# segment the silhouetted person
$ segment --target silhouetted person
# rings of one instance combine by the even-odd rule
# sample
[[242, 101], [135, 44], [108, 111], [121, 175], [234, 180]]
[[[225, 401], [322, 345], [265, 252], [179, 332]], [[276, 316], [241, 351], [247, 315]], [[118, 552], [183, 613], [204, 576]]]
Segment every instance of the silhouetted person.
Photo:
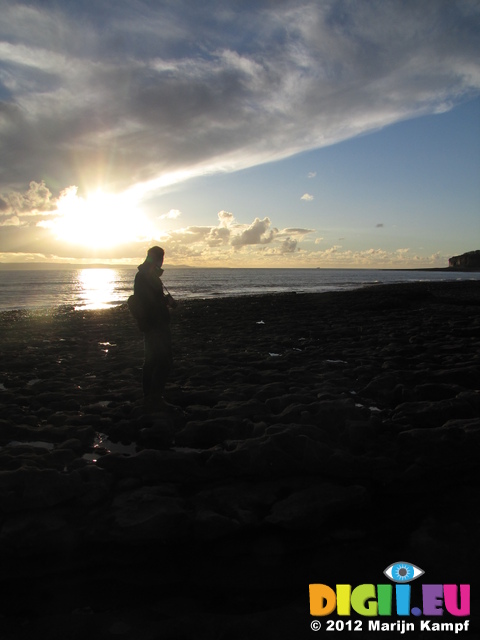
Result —
[[163, 273], [164, 250], [160, 247], [154, 246], [149, 249], [144, 263], [139, 266], [134, 283], [134, 294], [142, 308], [142, 317], [139, 323], [140, 328], [144, 334], [145, 352], [142, 381], [146, 405], [150, 408], [165, 408], [169, 406], [165, 401], [163, 396], [167, 379], [173, 364], [169, 306], [172, 300], [171, 296], [165, 294], [163, 284], [160, 278]]

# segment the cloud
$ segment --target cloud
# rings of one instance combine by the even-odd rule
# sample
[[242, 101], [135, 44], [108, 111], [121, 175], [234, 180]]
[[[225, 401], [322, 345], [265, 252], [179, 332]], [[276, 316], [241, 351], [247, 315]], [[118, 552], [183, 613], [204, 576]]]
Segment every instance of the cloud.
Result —
[[312, 201], [314, 200], [314, 196], [310, 194], [306, 193], [302, 195], [300, 199], [306, 201]]
[[232, 238], [231, 245], [236, 248], [238, 248], [249, 245], [262, 245], [271, 243], [274, 238], [278, 233], [278, 229], [272, 228], [270, 230], [271, 220], [267, 217], [262, 220], [256, 217], [251, 225], [240, 234]]
[[229, 241], [230, 237], [230, 230], [225, 227], [221, 227], [217, 228], [212, 228], [207, 238], [207, 242], [210, 247], [226, 245]]
[[383, 228], [384, 226], [384, 224], [383, 223], [379, 223], [374, 226], [377, 228]]
[[[137, 265], [151, 243], [161, 244], [166, 251], [168, 265], [185, 264], [195, 266], [280, 267], [322, 267], [340, 268], [351, 267], [380, 268], [425, 267], [446, 266], [449, 260], [439, 252], [428, 257], [413, 254], [409, 248], [401, 248], [391, 251], [376, 247], [360, 251], [344, 250], [340, 244], [326, 246], [323, 238], [310, 236], [316, 233], [314, 229], [295, 227], [277, 229], [268, 216], [262, 219], [255, 217], [251, 223], [238, 222], [232, 212], [220, 211], [217, 216], [217, 225], [192, 226], [160, 233], [155, 239], [143, 240], [101, 249], [101, 261], [122, 261]], [[7, 219], [0, 220], [0, 261], [5, 262], [53, 261], [86, 263], [97, 262], [99, 254], [64, 240], [58, 240], [51, 230], [51, 219], [25, 224], [20, 216], [12, 216]], [[76, 194], [73, 188], [63, 197], [72, 197]], [[37, 217], [26, 217], [34, 222]]]
[[168, 213], [160, 215], [158, 219], [176, 219], [180, 217], [182, 212], [176, 209], [171, 209]]
[[285, 236], [291, 236], [293, 235], [302, 238], [309, 234], [316, 232], [314, 229], [296, 228], [287, 228], [277, 233], [278, 237]]
[[9, 213], [14, 213], [18, 215], [39, 215], [43, 213], [50, 212], [56, 209], [56, 200], [44, 181], [39, 182], [31, 181], [28, 190], [23, 193], [15, 191], [11, 191], [0, 197], [0, 213], [5, 215]]
[[297, 251], [298, 247], [298, 241], [289, 237], [287, 237], [282, 243], [280, 249], [280, 253], [283, 254], [289, 254], [294, 253]]
[[406, 1], [286, 0], [275, 3], [265, 0], [240, 5], [234, 0], [225, 0], [220, 9], [214, 0], [198, 3], [188, 0], [170, 3], [118, 0], [113, 11], [111, 2], [58, 3], [50, 0], [40, 3], [0, 0], [0, 146], [2, 153], [0, 189], [19, 191], [32, 180], [46, 179], [59, 190], [67, 185], [78, 184], [80, 193], [99, 186], [118, 191], [140, 184], [151, 190], [190, 176], [240, 169], [334, 143], [414, 116], [444, 111], [480, 89], [479, 39], [480, 4], [445, 0]]
[[21, 224], [20, 220], [17, 215], [15, 216], [10, 217], [12, 218], [0, 219], [0, 226], [4, 227], [7, 226], [20, 226]]
[[307, 174], [307, 178], [311, 179], [316, 177], [317, 173], [315, 172], [310, 172]]
[[250, 260], [260, 259], [264, 258], [268, 260], [276, 256], [292, 255], [299, 252], [301, 242], [315, 230], [304, 228], [289, 228], [280, 230], [273, 226], [269, 218], [261, 219], [257, 217], [249, 224], [241, 223], [237, 221], [232, 213], [221, 210], [218, 214], [218, 226], [206, 227], [189, 227], [181, 230], [171, 231], [165, 239], [164, 245], [170, 257], [186, 260], [190, 258], [212, 261], [238, 259], [238, 255], [245, 255]]
[[220, 226], [223, 227], [230, 227], [234, 221], [235, 219], [233, 214], [229, 212], [223, 210], [218, 213], [218, 217], [220, 222]]
[[191, 226], [186, 228], [177, 230], [170, 233], [168, 237], [175, 240], [176, 243], [180, 243], [185, 245], [196, 244], [194, 243], [204, 242], [207, 237], [211, 234], [212, 228], [207, 226]]
[[380, 248], [372, 248], [364, 250], [347, 250], [343, 251], [341, 246], [335, 245], [325, 250], [312, 253], [307, 258], [311, 265], [315, 263], [319, 266], [334, 268], [344, 268], [354, 265], [358, 268], [410, 268], [409, 265], [415, 264], [418, 268], [423, 267], [445, 267], [448, 263], [448, 258], [438, 252], [432, 255], [426, 257], [412, 254], [410, 248], [400, 248], [392, 251], [388, 251]]

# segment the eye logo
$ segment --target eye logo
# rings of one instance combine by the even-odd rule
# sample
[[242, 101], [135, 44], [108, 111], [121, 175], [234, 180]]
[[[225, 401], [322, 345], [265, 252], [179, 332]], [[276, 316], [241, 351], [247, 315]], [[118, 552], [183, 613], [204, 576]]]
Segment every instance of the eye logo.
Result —
[[398, 561], [390, 565], [384, 570], [384, 574], [392, 581], [398, 583], [407, 583], [412, 581], [424, 574], [424, 571], [415, 565], [407, 562]]

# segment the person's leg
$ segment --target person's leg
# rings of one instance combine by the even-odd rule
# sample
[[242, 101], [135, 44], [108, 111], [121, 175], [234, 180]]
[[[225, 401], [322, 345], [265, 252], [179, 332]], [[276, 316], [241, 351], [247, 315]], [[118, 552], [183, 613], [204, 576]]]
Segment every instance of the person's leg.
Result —
[[173, 364], [170, 329], [167, 327], [159, 331], [150, 331], [145, 334], [145, 360], [143, 370], [143, 389], [145, 397], [154, 400], [159, 400], [162, 398], [167, 380]]
[[154, 351], [151, 338], [151, 334], [145, 333], [144, 338], [144, 360], [142, 374], [142, 385], [145, 398], [149, 397], [151, 390], [153, 373], [155, 365]]

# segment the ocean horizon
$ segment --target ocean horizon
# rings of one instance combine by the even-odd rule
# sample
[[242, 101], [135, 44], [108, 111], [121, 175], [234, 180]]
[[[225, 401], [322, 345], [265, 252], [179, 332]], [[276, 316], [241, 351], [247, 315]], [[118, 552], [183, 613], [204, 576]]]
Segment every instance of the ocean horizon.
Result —
[[[426, 281], [480, 280], [480, 272], [437, 270], [388, 270], [372, 269], [276, 268], [170, 267], [166, 266], [162, 281], [172, 295], [179, 300], [248, 296], [289, 292], [304, 293], [316, 293], [354, 289], [370, 285]], [[129, 266], [87, 266], [78, 267], [64, 265], [56, 268], [14, 269], [0, 269], [0, 311], [50, 309], [60, 307], [70, 307], [77, 310], [106, 308], [123, 304], [133, 291], [133, 283], [137, 268]]]

